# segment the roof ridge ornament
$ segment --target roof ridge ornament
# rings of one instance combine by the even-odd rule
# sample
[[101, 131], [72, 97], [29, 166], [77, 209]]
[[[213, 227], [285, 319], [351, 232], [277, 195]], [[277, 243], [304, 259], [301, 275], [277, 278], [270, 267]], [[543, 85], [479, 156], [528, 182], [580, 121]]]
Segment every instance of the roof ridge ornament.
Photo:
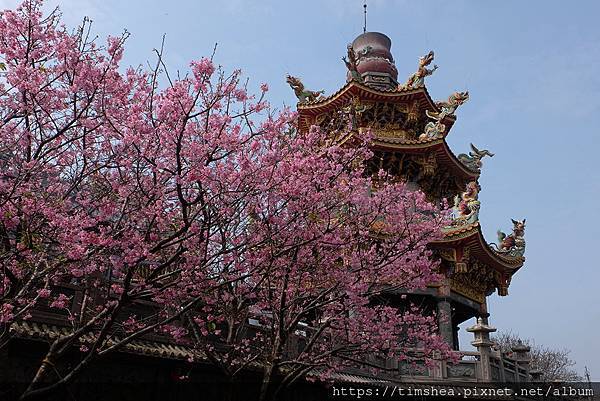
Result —
[[523, 257], [525, 250], [525, 243], [524, 234], [526, 219], [520, 221], [518, 220], [511, 219], [513, 226], [512, 233], [508, 235], [499, 230], [497, 232], [499, 245], [493, 243], [489, 245], [494, 247], [498, 253], [515, 257]]
[[352, 45], [353, 44], [347, 44], [347, 58], [342, 56], [342, 60], [343, 60], [349, 72], [348, 81], [352, 81], [363, 82], [361, 75], [357, 69], [358, 59], [357, 54]]
[[478, 194], [481, 188], [477, 181], [471, 181], [466, 186], [466, 190], [459, 195], [456, 195], [454, 199], [454, 204], [452, 210], [452, 218], [451, 227], [467, 225], [477, 222], [479, 219], [480, 201], [478, 199]]
[[436, 120], [435, 122], [431, 121], [426, 124], [424, 129], [424, 133], [418, 136], [419, 141], [438, 139], [442, 138], [446, 128], [445, 124], [441, 123], [441, 120]]
[[468, 169], [473, 171], [480, 172], [482, 165], [481, 160], [486, 156], [492, 157], [495, 155], [486, 149], [480, 150], [472, 143], [470, 145], [472, 150], [468, 154], [462, 153], [457, 156], [458, 160], [462, 162]]
[[314, 101], [321, 97], [324, 93], [324, 90], [318, 91], [313, 91], [305, 89], [304, 85], [298, 77], [295, 77], [288, 74], [286, 77], [286, 81], [294, 91], [299, 103], [306, 103]]
[[425, 86], [425, 77], [432, 75], [435, 70], [439, 67], [435, 64], [432, 69], [425, 68], [434, 60], [434, 52], [432, 49], [429, 53], [419, 58], [419, 65], [417, 71], [410, 76], [407, 81], [404, 85], [398, 85], [398, 90], [400, 91], [420, 88]]
[[464, 92], [455, 92], [449, 96], [448, 101], [440, 101], [435, 103], [437, 107], [442, 110], [439, 112], [432, 112], [426, 109], [425, 113], [430, 119], [434, 120], [426, 124], [424, 133], [419, 136], [419, 140], [434, 139], [443, 138], [446, 127], [442, 122], [445, 117], [454, 115], [457, 108], [469, 99], [469, 95], [468, 90]]
[[436, 106], [441, 110], [439, 113], [435, 112], [426, 111], [427, 116], [432, 119], [437, 120], [443, 120], [447, 116], [451, 116], [455, 115], [456, 110], [469, 99], [469, 92], [467, 91], [462, 92], [458, 91], [453, 93], [449, 96], [447, 101], [439, 101], [435, 102]]

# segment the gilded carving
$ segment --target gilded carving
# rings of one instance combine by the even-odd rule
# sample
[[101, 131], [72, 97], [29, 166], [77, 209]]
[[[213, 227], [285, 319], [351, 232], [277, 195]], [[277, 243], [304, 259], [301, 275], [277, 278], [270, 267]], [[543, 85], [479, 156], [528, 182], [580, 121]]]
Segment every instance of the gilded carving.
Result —
[[455, 262], [455, 272], [458, 273], [467, 273], [468, 269], [467, 267], [468, 265], [470, 254], [470, 250], [468, 247], [463, 250], [462, 258], [461, 258]]
[[410, 122], [417, 122], [419, 119], [419, 112], [420, 110], [418, 101], [415, 100], [410, 106], [407, 110], [407, 121]]
[[443, 249], [440, 251], [440, 255], [443, 259], [453, 263], [454, 267], [453, 272], [456, 273], [467, 273], [468, 269], [468, 265], [470, 256], [470, 247], [461, 248], [461, 247], [459, 248]]
[[373, 129], [372, 131], [375, 137], [385, 138], [408, 139], [409, 135], [407, 131], [400, 129]]
[[469, 283], [462, 279], [450, 278], [450, 284], [452, 291], [464, 296], [467, 298], [479, 303], [485, 303], [485, 296], [484, 292], [474, 288]]
[[[464, 190], [466, 183], [455, 178], [440, 161], [436, 159], [437, 155], [435, 152], [431, 152], [426, 156], [402, 152], [385, 152], [375, 151], [373, 157], [367, 164], [367, 174], [372, 175], [376, 175], [379, 171], [384, 170], [391, 176], [406, 182], [418, 183], [420, 189], [426, 193], [429, 201], [436, 202], [436, 199], [451, 198], [457, 193]], [[399, 133], [394, 133], [399, 136]]]
[[357, 122], [360, 127], [368, 127], [374, 129], [379, 129], [398, 132], [400, 130], [406, 133], [406, 139], [417, 139], [418, 132], [422, 132], [425, 125], [425, 119], [424, 115], [421, 116], [419, 108], [414, 109], [414, 103], [412, 107], [405, 103], [382, 102], [370, 103], [370, 106], [357, 115]]
[[463, 274], [452, 274], [450, 281], [451, 289], [456, 292], [464, 296], [477, 302], [483, 303], [485, 301], [485, 297], [495, 289], [499, 284], [499, 280], [497, 280], [495, 271], [488, 266], [479, 262], [476, 260], [472, 260], [470, 264], [470, 268], [468, 272]]
[[422, 162], [424, 174], [427, 176], [431, 176], [434, 175], [437, 168], [437, 161], [435, 155], [432, 151], [429, 155], [423, 156]]

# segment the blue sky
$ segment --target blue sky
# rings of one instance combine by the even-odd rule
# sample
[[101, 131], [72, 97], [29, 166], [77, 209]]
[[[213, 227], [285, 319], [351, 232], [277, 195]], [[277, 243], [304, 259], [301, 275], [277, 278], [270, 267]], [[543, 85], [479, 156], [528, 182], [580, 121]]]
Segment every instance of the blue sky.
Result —
[[[472, 98], [457, 111], [458, 119], [447, 141], [456, 154], [467, 151], [470, 141], [497, 154], [485, 160], [480, 182], [482, 186], [480, 220], [488, 241], [495, 241], [496, 229], [510, 230], [510, 218], [527, 218], [527, 265], [514, 277], [508, 297], [489, 297], [490, 323], [501, 330], [512, 330], [543, 345], [570, 349], [580, 371], [587, 365], [594, 380], [600, 381], [600, 262], [600, 214], [599, 210], [600, 184], [597, 162], [600, 157], [600, 130], [595, 121], [600, 112], [600, 28], [596, 18], [600, 13], [600, 2], [590, 1], [436, 1], [369, 0], [368, 29], [389, 35], [401, 81], [415, 70], [418, 57], [434, 49], [439, 69], [426, 82], [433, 98], [442, 100], [455, 90], [469, 90]], [[160, 46], [162, 34], [166, 34], [166, 59], [170, 68], [185, 70], [190, 60], [210, 55], [216, 41], [219, 45], [215, 59], [227, 69], [242, 68], [255, 89], [264, 81], [271, 85], [270, 100], [275, 105], [295, 105], [294, 95], [285, 82], [285, 73], [301, 76], [308, 87], [332, 93], [345, 83], [345, 68], [341, 60], [347, 44], [362, 31], [362, 0], [309, 0], [299, 1], [263, 0], [180, 1], [134, 0], [48, 0], [48, 7], [60, 4], [67, 25], [74, 26], [85, 14], [94, 20], [96, 33], [102, 37], [127, 29], [131, 34], [124, 63], [138, 65], [152, 59], [152, 49]], [[13, 7], [16, 1], [0, 0], [0, 8]], [[462, 335], [462, 343], [466, 347], [471, 337]]]

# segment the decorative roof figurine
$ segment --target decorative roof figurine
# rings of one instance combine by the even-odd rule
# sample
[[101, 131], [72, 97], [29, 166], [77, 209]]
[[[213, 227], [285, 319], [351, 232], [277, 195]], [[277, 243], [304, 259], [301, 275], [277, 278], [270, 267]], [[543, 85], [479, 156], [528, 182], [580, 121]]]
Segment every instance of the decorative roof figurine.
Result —
[[489, 151], [484, 149], [482, 150], [477, 149], [472, 143], [470, 144], [472, 151], [468, 155], [463, 153], [458, 155], [457, 158], [469, 169], [473, 171], [480, 171], [482, 164], [481, 159], [486, 156], [492, 157], [495, 155]]
[[319, 91], [314, 91], [306, 90], [303, 84], [299, 78], [292, 76], [288, 74], [286, 78], [286, 81], [294, 91], [297, 98], [300, 103], [304, 103], [313, 101], [320, 97], [325, 92], [323, 90]]
[[498, 237], [499, 245], [496, 246], [498, 252], [512, 256], [523, 256], [525, 249], [525, 243], [524, 234], [526, 218], [521, 221], [511, 219], [513, 226], [513, 232], [508, 235], [498, 229]]
[[456, 109], [464, 103], [469, 99], [469, 91], [463, 92], [456, 92], [450, 95], [447, 101], [436, 102], [436, 106], [441, 109], [441, 113], [433, 113], [429, 111], [426, 111], [427, 116], [433, 119], [437, 120], [441, 120], [447, 116], [454, 115]]
[[446, 127], [442, 122], [438, 120], [434, 122], [432, 120], [426, 124], [424, 131], [418, 138], [420, 140], [429, 140], [442, 138]]
[[445, 125], [441, 122], [447, 115], [453, 115], [457, 108], [470, 98], [468, 92], [454, 92], [448, 99], [448, 101], [442, 102], [436, 102], [436, 106], [440, 108], [442, 112], [431, 112], [428, 110], [425, 112], [427, 116], [436, 121], [427, 123], [425, 127], [425, 132], [419, 136], [418, 140], [435, 139], [442, 138], [445, 130]]
[[363, 81], [361, 76], [357, 69], [357, 54], [353, 48], [352, 44], [348, 44], [347, 49], [347, 57], [341, 57], [349, 71], [348, 81], [355, 80], [353, 81], [361, 82]]
[[425, 86], [425, 78], [433, 73], [438, 67], [437, 65], [434, 65], [432, 69], [425, 68], [433, 61], [434, 57], [434, 52], [430, 51], [428, 54], [419, 58], [419, 66], [417, 71], [411, 75], [407, 81], [404, 85], [399, 85], [398, 90], [416, 89]]
[[478, 221], [480, 206], [480, 202], [478, 199], [478, 194], [481, 188], [476, 181], [471, 181], [466, 185], [466, 190], [454, 198], [454, 206], [452, 210], [452, 214], [453, 220], [451, 226], [471, 224]]

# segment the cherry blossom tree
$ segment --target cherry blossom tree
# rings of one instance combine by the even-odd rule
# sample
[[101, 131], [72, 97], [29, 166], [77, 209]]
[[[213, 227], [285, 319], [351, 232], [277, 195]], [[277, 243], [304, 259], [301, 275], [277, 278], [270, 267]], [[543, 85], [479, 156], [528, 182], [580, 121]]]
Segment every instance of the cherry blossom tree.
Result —
[[[201, 296], [242, 277], [228, 274], [222, 258], [231, 252], [242, 253], [252, 241], [244, 227], [247, 223], [246, 200], [262, 191], [275, 162], [268, 150], [269, 143], [279, 139], [290, 115], [271, 116], [264, 101], [248, 95], [237, 71], [229, 75], [216, 69], [210, 58], [192, 62], [190, 75], [173, 81], [164, 69], [160, 52], [155, 70], [128, 69], [122, 73], [119, 65], [126, 35], [109, 38], [104, 46], [91, 36], [88, 20], [73, 33], [60, 25], [57, 11], [43, 18], [40, 1], [27, 1], [15, 11], [4, 11], [0, 20], [1, 87], [0, 174], [0, 321], [3, 345], [10, 337], [11, 323], [34, 316], [37, 305], [43, 304], [67, 314], [71, 332], [54, 340], [27, 393], [39, 394], [38, 383], [51, 383], [50, 388], [70, 381], [95, 358], [112, 352], [145, 333], [163, 330], [177, 337], [179, 329], [169, 324], [198, 304]], [[52, 378], [54, 368], [60, 369], [60, 358], [74, 346], [80, 346], [84, 357], [74, 369]], [[148, 316], [122, 316], [137, 301], [152, 302], [154, 311]], [[65, 290], [67, 286], [84, 292], [77, 305]], [[264, 123], [254, 125], [249, 117], [262, 111]], [[82, 338], [93, 331], [95, 341], [86, 344]], [[159, 76], [166, 77], [165, 89], [159, 89]]]
[[293, 146], [288, 157], [280, 161], [275, 177], [283, 184], [263, 194], [252, 206], [255, 217], [250, 229], [262, 245], [246, 251], [239, 263], [248, 274], [247, 278], [222, 287], [203, 302], [203, 315], [192, 314], [190, 325], [197, 347], [229, 375], [234, 375], [253, 365], [262, 369], [261, 399], [275, 397], [282, 388], [309, 373], [314, 377], [332, 378], [335, 373], [348, 367], [368, 367], [385, 370], [385, 358], [393, 358], [405, 362], [424, 361], [433, 362], [434, 358], [451, 358], [450, 350], [437, 334], [434, 316], [423, 316], [417, 308], [392, 301], [394, 290], [421, 288], [438, 279], [427, 244], [441, 235], [444, 214], [426, 201], [422, 193], [408, 191], [404, 184], [377, 177], [377, 185], [358, 168], [371, 156], [367, 146], [369, 137], [357, 137], [351, 147], [323, 146], [327, 135], [314, 127], [308, 134], [294, 134], [285, 146]]
[[[16, 11], [3, 11], [0, 22], [0, 348], [10, 340], [13, 324], [35, 318], [40, 305], [63, 313], [68, 334], [54, 338], [23, 398], [39, 395], [73, 381], [92, 361], [117, 351], [144, 335], [162, 333], [174, 341], [194, 345], [198, 356], [218, 365], [230, 379], [244, 369], [258, 367], [262, 373], [261, 399], [305, 375], [328, 377], [347, 366], [380, 366], [373, 356], [430, 360], [449, 356], [449, 349], [436, 334], [434, 318], [409, 307], [402, 309], [389, 295], [396, 288], [420, 288], [436, 280], [436, 266], [426, 245], [439, 237], [445, 214], [403, 185], [381, 177], [364, 177], [361, 166], [370, 156], [368, 134], [342, 147], [329, 139], [327, 133], [314, 128], [307, 133], [297, 132], [294, 112], [274, 112], [264, 100], [268, 87], [263, 83], [258, 97], [249, 94], [238, 70], [228, 75], [206, 58], [191, 63], [188, 75], [175, 78], [169, 74], [159, 50], [154, 69], [120, 67], [127, 33], [99, 44], [87, 20], [72, 33], [62, 26], [57, 10], [44, 17], [40, 0], [26, 0]], [[66, 353], [78, 348], [82, 358], [67, 370], [63, 363]], [[143, 315], [132, 312], [135, 305], [146, 305], [149, 312]]]

